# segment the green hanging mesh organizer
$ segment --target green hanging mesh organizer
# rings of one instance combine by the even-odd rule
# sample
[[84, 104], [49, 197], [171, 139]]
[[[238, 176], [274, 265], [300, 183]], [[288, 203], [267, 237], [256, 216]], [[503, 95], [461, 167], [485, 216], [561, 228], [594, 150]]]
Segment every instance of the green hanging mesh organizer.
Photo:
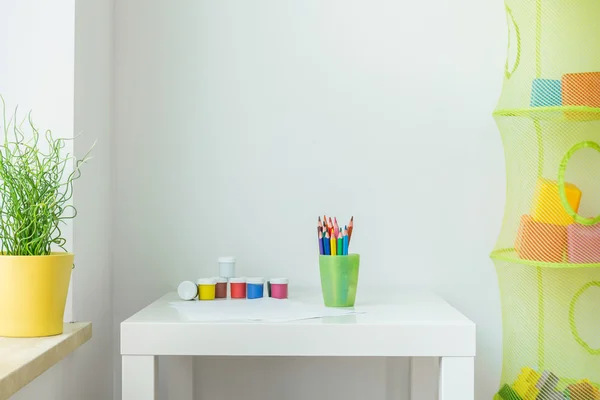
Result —
[[505, 7], [509, 31], [509, 47], [502, 93], [494, 116], [502, 136], [506, 159], [507, 197], [502, 230], [491, 256], [496, 267], [500, 287], [503, 322], [503, 366], [500, 388], [493, 400], [600, 400], [600, 91], [600, 0], [506, 0]]

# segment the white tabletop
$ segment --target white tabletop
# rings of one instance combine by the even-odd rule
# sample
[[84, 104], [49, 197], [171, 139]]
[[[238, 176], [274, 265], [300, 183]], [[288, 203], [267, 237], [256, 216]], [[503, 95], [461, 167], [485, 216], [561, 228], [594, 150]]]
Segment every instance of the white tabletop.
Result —
[[[395, 294], [385, 295], [377, 294], [369, 295], [362, 293], [354, 309], [364, 314], [275, 323], [245, 321], [213, 322], [195, 322], [186, 320], [168, 303], [179, 299], [175, 293], [167, 294], [121, 323], [121, 353], [125, 355], [225, 355], [298, 356], [464, 356], [475, 356], [475, 324], [442, 299], [432, 294], [401, 290]], [[321, 303], [319, 294], [293, 297], [293, 299], [309, 303]]]

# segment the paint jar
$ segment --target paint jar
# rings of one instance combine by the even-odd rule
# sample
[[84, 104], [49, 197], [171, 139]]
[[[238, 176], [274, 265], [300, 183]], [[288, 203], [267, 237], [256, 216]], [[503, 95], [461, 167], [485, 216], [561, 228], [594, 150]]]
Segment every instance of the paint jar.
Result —
[[288, 278], [274, 278], [270, 280], [270, 297], [278, 299], [288, 299]]
[[221, 257], [218, 259], [219, 267], [219, 277], [230, 278], [235, 277], [235, 265], [236, 261], [235, 257]]
[[197, 280], [198, 289], [199, 295], [199, 300], [214, 300], [216, 292], [216, 280], [213, 278], [203, 278]]
[[215, 294], [215, 298], [227, 298], [227, 278], [219, 277], [214, 277], [216, 278], [212, 278], [216, 281]]
[[229, 280], [230, 285], [231, 297], [233, 299], [246, 299], [247, 289], [246, 279], [238, 277], [236, 278], [234, 277]]
[[183, 300], [191, 300], [195, 299], [198, 295], [198, 286], [191, 281], [184, 281], [179, 284], [177, 291], [179, 296]]
[[247, 299], [253, 299], [260, 298], [264, 297], [264, 278], [260, 277], [256, 277], [252, 278], [246, 278], [247, 286]]
[[332, 256], [320, 255], [319, 261], [321, 284], [324, 304], [329, 307], [349, 307], [354, 306], [356, 296], [359, 272], [360, 255], [356, 254], [351, 254], [346, 256]]

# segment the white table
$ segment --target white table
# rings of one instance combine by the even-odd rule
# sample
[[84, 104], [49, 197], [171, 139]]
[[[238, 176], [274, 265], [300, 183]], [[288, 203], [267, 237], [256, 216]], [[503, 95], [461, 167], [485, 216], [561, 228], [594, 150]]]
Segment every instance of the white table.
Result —
[[[476, 333], [475, 324], [436, 295], [403, 291], [397, 295], [382, 297], [362, 294], [355, 308], [365, 314], [281, 323], [251, 322], [191, 322], [183, 320], [175, 309], [169, 306], [169, 302], [178, 299], [175, 293], [168, 294], [121, 323], [122, 385], [122, 400], [149, 400], [157, 398], [157, 355], [175, 356], [169, 368], [169, 399], [193, 400], [193, 356], [305, 356], [316, 357], [327, 356], [411, 357], [411, 395], [413, 400], [422, 400], [431, 385], [423, 381], [422, 373], [430, 373], [431, 369], [419, 357], [439, 357], [439, 399], [444, 400], [474, 400], [474, 361], [476, 345]], [[320, 301], [317, 295], [297, 299], [313, 303]]]

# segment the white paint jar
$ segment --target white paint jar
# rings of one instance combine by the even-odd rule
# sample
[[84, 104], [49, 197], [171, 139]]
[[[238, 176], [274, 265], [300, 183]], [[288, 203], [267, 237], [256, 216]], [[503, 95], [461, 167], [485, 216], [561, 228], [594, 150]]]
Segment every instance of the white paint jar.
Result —
[[194, 282], [190, 281], [184, 281], [179, 284], [177, 291], [179, 296], [182, 300], [191, 300], [195, 299], [198, 295], [198, 286]]
[[235, 277], [235, 265], [236, 261], [235, 257], [221, 257], [218, 259], [219, 269], [219, 276], [225, 278], [230, 278]]

